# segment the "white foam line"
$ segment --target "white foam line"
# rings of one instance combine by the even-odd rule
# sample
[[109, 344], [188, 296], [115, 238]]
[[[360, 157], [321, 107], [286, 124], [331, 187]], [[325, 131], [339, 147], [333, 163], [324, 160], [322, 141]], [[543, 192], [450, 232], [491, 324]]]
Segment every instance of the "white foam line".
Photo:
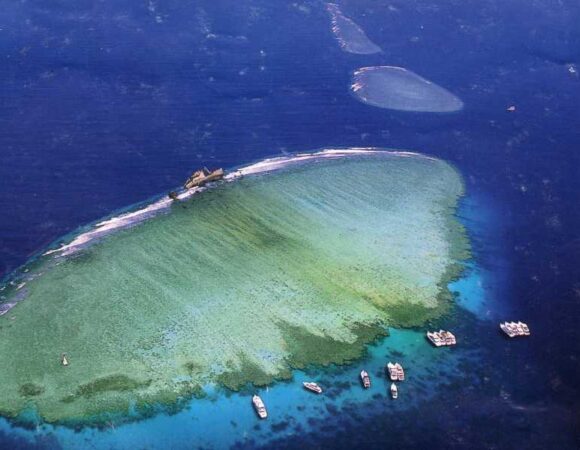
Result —
[[[125, 229], [136, 225], [160, 213], [168, 210], [173, 201], [168, 198], [162, 198], [143, 208], [114, 217], [95, 224], [92, 229], [79, 235], [70, 242], [58, 248], [47, 251], [43, 255], [67, 256], [87, 246], [91, 241], [98, 239], [115, 231]], [[289, 156], [269, 158], [234, 171], [226, 175], [224, 179], [228, 181], [233, 181], [243, 176], [270, 172], [303, 162], [319, 159], [338, 158], [356, 155], [375, 154], [381, 154], [405, 157], [420, 157], [435, 160], [431, 157], [417, 153], [404, 151], [387, 151], [374, 148], [350, 148], [348, 149], [327, 149], [311, 153], [301, 153]], [[207, 189], [198, 187], [181, 192], [178, 197], [181, 201]]]

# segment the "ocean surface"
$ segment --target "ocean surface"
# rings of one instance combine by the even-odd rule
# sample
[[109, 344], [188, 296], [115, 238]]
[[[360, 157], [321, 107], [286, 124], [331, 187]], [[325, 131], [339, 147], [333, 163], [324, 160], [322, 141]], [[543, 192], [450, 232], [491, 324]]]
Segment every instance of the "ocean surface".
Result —
[[[116, 211], [177, 187], [198, 165], [234, 167], [267, 157], [328, 147], [386, 147], [417, 151], [449, 161], [463, 173], [468, 191], [458, 213], [472, 240], [473, 257], [463, 278], [452, 284], [459, 308], [439, 325], [454, 328], [460, 343], [455, 349], [432, 349], [424, 340], [421, 330], [391, 330], [391, 336], [370, 347], [367, 357], [355, 365], [297, 372], [293, 383], [278, 383], [262, 393], [273, 417], [260, 424], [249, 406], [250, 391], [235, 394], [219, 391], [173, 415], [162, 414], [133, 424], [77, 430], [42, 425], [25, 430], [0, 419], [0, 448], [340, 448], [538, 448], [577, 448], [579, 444], [580, 378], [580, 235], [580, 127], [580, 5], [573, 1], [350, 1], [339, 2], [340, 10], [383, 52], [352, 54], [339, 45], [324, 2], [238, 1], [198, 1], [194, 2], [23, 2], [4, 5], [0, 14], [0, 124], [0, 277], [5, 277], [60, 237]], [[373, 66], [400, 66], [449, 91], [463, 102], [463, 110], [451, 113], [408, 112], [379, 108], [359, 102], [348, 89], [355, 70]], [[387, 359], [397, 357], [409, 369], [397, 402], [389, 400], [381, 371]], [[501, 320], [524, 320], [533, 333], [528, 340], [507, 341], [496, 326]], [[327, 396], [312, 397], [295, 386], [307, 376], [329, 387]], [[355, 376], [363, 364], [376, 381], [373, 391], [362, 391]]]

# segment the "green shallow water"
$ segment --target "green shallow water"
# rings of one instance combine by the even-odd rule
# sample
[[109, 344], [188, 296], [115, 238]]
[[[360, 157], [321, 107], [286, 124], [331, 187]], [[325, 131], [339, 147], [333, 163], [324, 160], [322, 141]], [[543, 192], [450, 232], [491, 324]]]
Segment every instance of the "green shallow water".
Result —
[[[290, 376], [290, 369], [312, 364], [346, 363], [361, 355], [365, 344], [385, 334], [385, 326], [415, 326], [444, 313], [451, 303], [446, 283], [457, 275], [468, 248], [464, 231], [453, 214], [464, 188], [459, 173], [445, 162], [424, 157], [383, 154], [314, 161], [263, 175], [250, 176], [209, 190], [136, 227], [118, 232], [68, 258], [45, 258], [31, 270], [41, 274], [26, 284], [27, 297], [0, 319], [0, 413], [13, 417], [32, 408], [46, 421], [61, 422], [101, 419], [108, 413], [147, 412], [147, 405], [158, 403], [177, 405], [180, 398], [202, 394], [203, 386], [213, 383], [236, 389], [249, 382], [259, 385]], [[65, 351], [71, 366], [62, 368], [59, 357]]]

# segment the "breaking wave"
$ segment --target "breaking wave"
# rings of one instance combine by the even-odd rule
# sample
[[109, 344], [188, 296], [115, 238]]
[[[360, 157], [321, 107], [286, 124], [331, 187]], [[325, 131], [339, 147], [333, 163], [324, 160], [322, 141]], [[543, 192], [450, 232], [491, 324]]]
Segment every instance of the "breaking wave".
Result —
[[[132, 227], [157, 215], [168, 212], [174, 200], [164, 197], [142, 208], [119, 215], [97, 223], [88, 230], [78, 235], [71, 241], [57, 248], [46, 251], [44, 255], [66, 256], [73, 254], [94, 242], [114, 232]], [[289, 166], [318, 159], [336, 158], [357, 155], [384, 153], [384, 150], [373, 148], [351, 148], [349, 149], [327, 149], [311, 153], [299, 153], [294, 155], [270, 158], [239, 168], [226, 175], [224, 179], [229, 182], [233, 181], [243, 176], [264, 173], [282, 169]], [[185, 200], [209, 188], [206, 187], [198, 187], [188, 190], [184, 190], [178, 194], [179, 200]], [[416, 153], [400, 151], [390, 151], [389, 153], [401, 156], [427, 157]]]

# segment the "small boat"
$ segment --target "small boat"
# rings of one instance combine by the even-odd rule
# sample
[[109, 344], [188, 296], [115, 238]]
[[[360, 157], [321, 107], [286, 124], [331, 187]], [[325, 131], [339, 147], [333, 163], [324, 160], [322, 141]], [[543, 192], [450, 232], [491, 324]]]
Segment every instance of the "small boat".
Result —
[[393, 384], [392, 382], [390, 389], [391, 395], [393, 399], [397, 399], [398, 397], [398, 389], [394, 382]]
[[437, 332], [427, 332], [427, 337], [436, 347], [445, 346], [452, 346], [456, 344], [456, 338], [454, 334], [448, 331], [444, 330], [440, 330]]
[[456, 339], [454, 335], [451, 332], [447, 331], [440, 331], [440, 336], [442, 336], [444, 340], [445, 344], [445, 345], [449, 346], [457, 344], [456, 343]]
[[322, 389], [317, 383], [313, 382], [303, 382], [303, 385], [305, 389], [309, 390], [318, 394], [320, 394], [322, 393]]
[[66, 357], [66, 354], [63, 353], [61, 356], [61, 362], [63, 366], [68, 366], [69, 364], [69, 363]]
[[371, 384], [370, 378], [368, 373], [364, 370], [362, 370], [360, 374], [360, 377], [364, 388], [366, 389], [370, 388]]
[[511, 323], [505, 322], [500, 324], [500, 327], [505, 334], [512, 338], [519, 335], [517, 329], [512, 326]]
[[525, 336], [529, 336], [531, 334], [529, 328], [527, 324], [522, 322], [518, 322], [518, 324], [523, 330]]
[[405, 379], [405, 373], [403, 368], [401, 364], [397, 363], [395, 364], [397, 379], [399, 381], [404, 381]]
[[519, 324], [522, 322], [512, 322], [512, 327], [515, 328], [518, 334], [518, 336], [523, 336], [524, 334], [524, 330], [522, 326]]
[[439, 333], [435, 332], [427, 332], [427, 337], [430, 341], [431, 343], [437, 347], [439, 347], [445, 345], [444, 341], [439, 335]]
[[258, 415], [261, 419], [266, 419], [268, 414], [264, 404], [262, 400], [258, 395], [254, 395], [252, 398], [252, 402], [255, 410]]
[[520, 329], [516, 323], [514, 322], [509, 322], [508, 326], [509, 325], [514, 333], [518, 336], [522, 336], [523, 334], [523, 329]]
[[506, 322], [500, 323], [500, 329], [511, 338], [518, 336], [528, 336], [531, 334], [529, 328], [525, 323], [520, 321], [516, 322]]
[[397, 369], [396, 364], [389, 362], [387, 365], [387, 371], [389, 375], [390, 380], [393, 381], [397, 381], [398, 377]]

